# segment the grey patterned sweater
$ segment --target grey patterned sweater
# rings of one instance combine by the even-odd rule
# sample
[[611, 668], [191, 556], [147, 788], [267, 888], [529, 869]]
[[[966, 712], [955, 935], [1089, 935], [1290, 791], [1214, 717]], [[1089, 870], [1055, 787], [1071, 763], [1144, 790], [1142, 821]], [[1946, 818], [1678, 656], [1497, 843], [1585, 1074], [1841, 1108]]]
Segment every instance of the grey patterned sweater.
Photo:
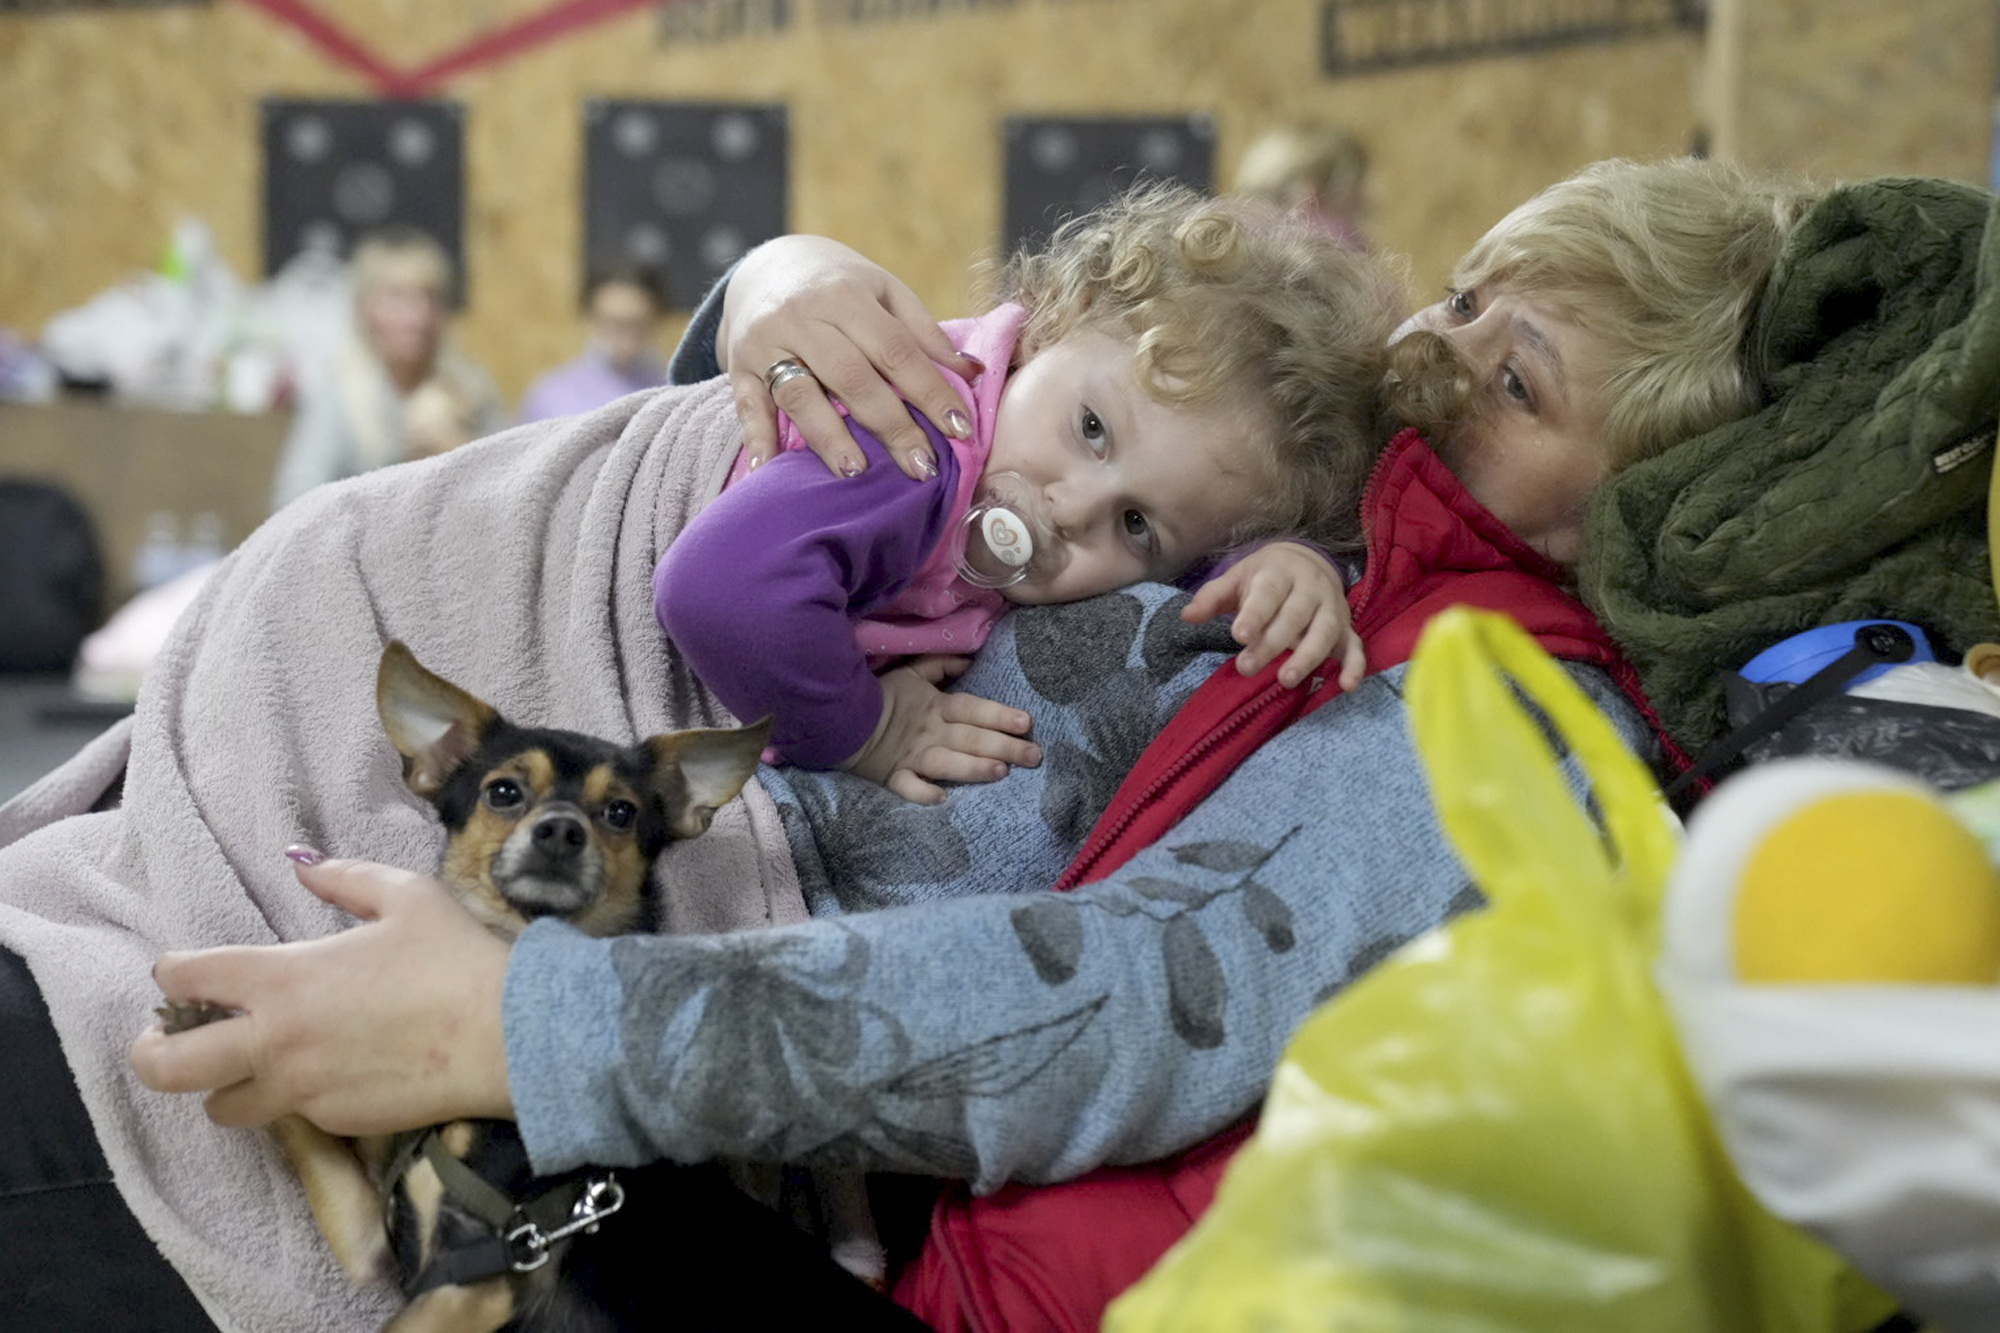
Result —
[[[902, 1170], [967, 1179], [977, 1188], [1071, 1177], [1103, 1163], [1146, 1161], [1193, 1144], [1240, 1117], [1260, 1099], [1283, 1042], [1310, 1009], [1395, 946], [1480, 900], [1437, 827], [1406, 725], [1400, 666], [1374, 676], [1272, 739], [1171, 833], [1108, 880], [1064, 895], [1046, 891], [1146, 742], [1232, 645], [1215, 631], [1184, 627], [1175, 590], [1148, 586], [1069, 606], [1023, 609], [1005, 617], [962, 687], [1030, 710], [1046, 760], [995, 784], [957, 789], [942, 808], [913, 807], [844, 774], [767, 770], [760, 777], [781, 807], [815, 920], [796, 926], [721, 936], [591, 939], [556, 921], [536, 923], [516, 942], [504, 1000], [512, 1099], [536, 1169], [725, 1157]], [[1570, 670], [1637, 748], [1650, 739], [1630, 704], [1601, 671]]]
[[[1406, 723], [1401, 666], [1382, 671], [1269, 740], [1167, 836], [1104, 881], [1063, 895], [1047, 892], [1144, 746], [1233, 644], [1215, 629], [1182, 626], [1179, 592], [1150, 586], [1067, 606], [1024, 608], [1005, 616], [959, 687], [1028, 709], [1045, 762], [991, 785], [958, 789], [944, 807], [913, 807], [844, 774], [765, 769], [759, 778], [779, 804], [814, 921], [738, 935], [592, 940], [553, 920], [535, 924], [515, 944], [504, 1001], [510, 1090], [536, 1169], [720, 1157], [854, 1165], [968, 1179], [976, 1189], [1071, 1178], [1104, 1163], [1148, 1161], [1202, 1141], [1260, 1101], [1283, 1043], [1307, 1012], [1398, 945], [1481, 900], [1438, 828]], [[712, 376], [723, 280], [698, 310], [669, 368], [676, 383]], [[1567, 667], [1636, 749], [1652, 750], [1652, 734], [1605, 672]]]

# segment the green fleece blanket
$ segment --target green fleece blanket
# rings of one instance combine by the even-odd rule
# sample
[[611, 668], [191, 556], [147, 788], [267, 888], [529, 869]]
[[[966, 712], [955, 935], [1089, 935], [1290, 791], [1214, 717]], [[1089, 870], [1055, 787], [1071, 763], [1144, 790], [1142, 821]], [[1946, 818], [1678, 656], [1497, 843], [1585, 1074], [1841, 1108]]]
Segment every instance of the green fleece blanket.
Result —
[[1604, 486], [1593, 504], [1580, 574], [1583, 595], [1634, 663], [1670, 734], [1696, 751], [1725, 730], [1720, 676], [1793, 632], [1849, 619], [1891, 616], [1925, 625], [1942, 657], [2000, 637], [2000, 616], [1988, 566], [1985, 510], [2000, 392], [2000, 212], [1987, 192], [1939, 179], [1887, 179], [1838, 189], [1807, 215], [1784, 251], [1753, 321], [1748, 352], [1766, 395], [1763, 409], [1633, 466]]

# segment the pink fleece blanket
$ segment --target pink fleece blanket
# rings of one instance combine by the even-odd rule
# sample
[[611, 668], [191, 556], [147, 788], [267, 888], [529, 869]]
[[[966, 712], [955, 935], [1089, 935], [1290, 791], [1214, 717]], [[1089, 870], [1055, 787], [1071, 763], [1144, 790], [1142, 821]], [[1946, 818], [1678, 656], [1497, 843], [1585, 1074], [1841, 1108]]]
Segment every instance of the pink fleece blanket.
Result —
[[[398, 759], [381, 732], [372, 691], [384, 641], [403, 638], [425, 664], [519, 720], [628, 740], [675, 727], [732, 721], [671, 651], [653, 618], [650, 576], [663, 547], [718, 489], [739, 442], [725, 382], [634, 395], [584, 417], [525, 426], [438, 458], [319, 489], [283, 510], [233, 554], [181, 620], [144, 683], [136, 715], [0, 810], [0, 943], [25, 957], [48, 1001], [69, 1062], [125, 1200], [219, 1325], [232, 1333], [373, 1330], [397, 1302], [392, 1289], [353, 1289], [334, 1265], [270, 1136], [212, 1127], [196, 1098], [152, 1094], [131, 1076], [124, 1053], [159, 999], [149, 969], [159, 951], [313, 938], [350, 923], [298, 885], [281, 851], [290, 843], [427, 870], [444, 840], [432, 811], [403, 787]], [[674, 847], [659, 869], [670, 929], [709, 931], [805, 917], [776, 812], [754, 783], [702, 839]]]

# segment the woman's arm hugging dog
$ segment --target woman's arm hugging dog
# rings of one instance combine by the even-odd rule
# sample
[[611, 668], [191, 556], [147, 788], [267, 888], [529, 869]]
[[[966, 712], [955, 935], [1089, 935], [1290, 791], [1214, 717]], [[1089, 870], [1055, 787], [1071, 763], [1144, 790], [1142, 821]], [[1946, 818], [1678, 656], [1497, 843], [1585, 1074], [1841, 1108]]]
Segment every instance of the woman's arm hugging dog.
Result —
[[[653, 927], [657, 915], [650, 881], [653, 862], [670, 841], [698, 836], [752, 775], [768, 736], [768, 720], [740, 728], [679, 731], [624, 745], [570, 731], [517, 726], [476, 696], [427, 670], [402, 642], [392, 640], [383, 651], [377, 678], [377, 708], [388, 738], [402, 756], [405, 783], [435, 807], [447, 834], [438, 874], [479, 922], [509, 941], [536, 918], [553, 915], [597, 936]], [[293, 1116], [272, 1125], [306, 1191], [316, 1220], [344, 1270], [358, 1281], [372, 1281], [397, 1272], [384, 1214], [414, 1217], [424, 1234], [395, 1246], [398, 1253], [434, 1256], [451, 1205], [428, 1162], [419, 1160], [392, 1182], [384, 1178], [395, 1149], [389, 1137], [342, 1141]], [[528, 1275], [495, 1277], [469, 1286], [431, 1286], [391, 1323], [395, 1328], [492, 1329], [537, 1303], [527, 1284], [546, 1289], [561, 1265], [552, 1262]], [[162, 1022], [172, 1032], [228, 1016], [212, 1005], [163, 1005]], [[490, 1132], [481, 1122], [459, 1122], [468, 1132], [442, 1135], [446, 1145], [473, 1144]], [[421, 1274], [405, 1273], [406, 1291]]]

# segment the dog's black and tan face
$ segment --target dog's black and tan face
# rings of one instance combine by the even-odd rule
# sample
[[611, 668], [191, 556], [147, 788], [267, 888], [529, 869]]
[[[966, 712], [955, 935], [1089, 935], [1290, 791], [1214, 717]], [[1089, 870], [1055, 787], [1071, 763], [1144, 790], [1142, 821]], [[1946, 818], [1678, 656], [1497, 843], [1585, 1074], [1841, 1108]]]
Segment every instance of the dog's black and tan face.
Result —
[[483, 701], [425, 669], [401, 642], [388, 644], [378, 671], [377, 704], [386, 733], [404, 759], [404, 778], [413, 791], [433, 802], [448, 832], [448, 845], [439, 873], [485, 925], [510, 939], [536, 917], [558, 915], [591, 934], [608, 935], [652, 924], [647, 885], [651, 864], [669, 841], [705, 832], [716, 809], [734, 796], [755, 769], [769, 726], [668, 733], [625, 747], [574, 732], [514, 726]]

